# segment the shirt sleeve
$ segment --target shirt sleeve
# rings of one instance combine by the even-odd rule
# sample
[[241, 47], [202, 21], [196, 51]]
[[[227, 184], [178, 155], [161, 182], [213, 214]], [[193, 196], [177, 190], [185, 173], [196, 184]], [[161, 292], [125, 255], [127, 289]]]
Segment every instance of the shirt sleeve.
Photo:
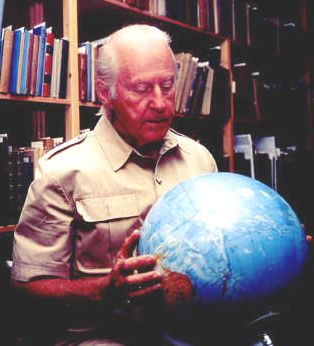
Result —
[[32, 279], [45, 276], [49, 276], [63, 278], [69, 278], [70, 272], [71, 246], [71, 224], [73, 217], [73, 208], [65, 192], [57, 178], [53, 174], [41, 172], [31, 185], [16, 229], [14, 233], [13, 255], [12, 278], [21, 281], [28, 281]]

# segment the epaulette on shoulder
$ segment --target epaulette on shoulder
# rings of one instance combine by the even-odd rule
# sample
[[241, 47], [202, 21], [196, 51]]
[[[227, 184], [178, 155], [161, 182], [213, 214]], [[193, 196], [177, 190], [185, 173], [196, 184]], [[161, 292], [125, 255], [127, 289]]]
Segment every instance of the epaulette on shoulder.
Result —
[[171, 128], [170, 131], [176, 135], [184, 137], [188, 137], [188, 136], [175, 130], [176, 129]]
[[46, 159], [50, 159], [51, 158], [58, 153], [59, 153], [67, 149], [68, 148], [78, 144], [82, 142], [87, 138], [88, 134], [89, 133], [83, 133], [61, 144], [50, 150], [46, 153]]

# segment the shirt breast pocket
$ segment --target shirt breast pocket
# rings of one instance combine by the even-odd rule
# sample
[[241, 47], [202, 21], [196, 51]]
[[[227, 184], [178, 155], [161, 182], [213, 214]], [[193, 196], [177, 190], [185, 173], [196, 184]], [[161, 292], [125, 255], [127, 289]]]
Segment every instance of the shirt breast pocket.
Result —
[[139, 219], [140, 214], [137, 193], [125, 193], [108, 196], [102, 196], [82, 197], [76, 200], [76, 208], [78, 216], [78, 221], [75, 227], [75, 250], [74, 269], [80, 274], [99, 274], [108, 272], [112, 268], [113, 260], [125, 237], [131, 233], [132, 231], [140, 226]]

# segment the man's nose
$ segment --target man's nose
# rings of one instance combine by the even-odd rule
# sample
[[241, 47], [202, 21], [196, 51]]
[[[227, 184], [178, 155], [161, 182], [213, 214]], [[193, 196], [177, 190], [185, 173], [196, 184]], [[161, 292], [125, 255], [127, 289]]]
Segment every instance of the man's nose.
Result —
[[166, 98], [161, 89], [160, 86], [155, 86], [153, 92], [151, 96], [151, 107], [160, 112], [164, 111], [164, 110], [166, 106]]

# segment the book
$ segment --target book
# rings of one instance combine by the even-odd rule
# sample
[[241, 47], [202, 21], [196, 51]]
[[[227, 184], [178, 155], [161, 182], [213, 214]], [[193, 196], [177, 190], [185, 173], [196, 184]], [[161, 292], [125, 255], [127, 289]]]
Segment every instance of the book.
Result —
[[47, 23], [43, 22], [33, 27], [33, 30], [34, 34], [39, 36], [38, 55], [37, 62], [36, 81], [36, 85], [35, 96], [42, 96], [43, 87], [44, 69], [45, 50], [46, 44], [46, 33], [47, 29], [46, 24]]
[[186, 22], [191, 25], [196, 27], [198, 22], [198, 0], [186, 0]]
[[24, 204], [29, 187], [34, 178], [34, 149], [30, 147], [27, 147], [23, 150], [21, 159], [22, 163], [22, 185], [21, 198], [21, 202]]
[[177, 84], [177, 89], [175, 99], [175, 109], [178, 113], [180, 111], [180, 107], [182, 102], [182, 98], [185, 82], [186, 82], [187, 72], [193, 56], [192, 53], [188, 52], [184, 52], [181, 54], [177, 55], [177, 59], [179, 67], [179, 70]]
[[0, 191], [1, 189], [0, 198], [0, 206], [1, 204], [0, 213], [0, 225], [7, 224], [8, 220], [9, 210], [9, 191], [8, 168], [8, 133], [0, 133]]
[[32, 138], [35, 140], [37, 140], [45, 136], [46, 136], [46, 111], [42, 110], [34, 110], [32, 114]]
[[245, 2], [241, 0], [232, 0], [231, 14], [232, 20], [232, 39], [239, 42], [244, 43], [246, 43], [247, 35], [246, 11], [246, 2]]
[[34, 37], [33, 31], [31, 28], [29, 31], [29, 42], [28, 53], [27, 62], [26, 73], [25, 94], [29, 94], [30, 90], [31, 77], [32, 59], [33, 55]]
[[219, 33], [224, 36], [232, 36], [232, 11], [233, 3], [232, 5], [233, 0], [222, 0], [224, 1], [220, 1], [220, 28]]
[[221, 66], [212, 66], [214, 69], [214, 73], [212, 89], [211, 102], [211, 106], [210, 115], [212, 116], [219, 117], [223, 121], [229, 118], [231, 113], [231, 109], [230, 84], [231, 86], [230, 80], [230, 76], [229, 71], [225, 68]]
[[33, 33], [33, 44], [31, 54], [32, 54], [31, 59], [30, 73], [29, 80], [30, 78], [29, 85], [29, 94], [33, 96], [35, 95], [36, 91], [36, 84], [38, 61], [39, 42], [40, 38], [38, 34]]
[[9, 91], [10, 74], [11, 66], [12, 49], [13, 45], [13, 40], [14, 32], [12, 28], [12, 24], [3, 29], [2, 32], [1, 44], [2, 48], [2, 54], [0, 74], [0, 92], [4, 93], [8, 93]]
[[187, 103], [188, 97], [190, 93], [193, 81], [195, 77], [197, 69], [197, 65], [199, 60], [199, 58], [193, 56], [190, 61], [187, 71], [185, 79], [185, 82], [183, 86], [182, 97], [181, 102], [179, 106], [179, 112], [182, 113], [186, 113], [187, 111]]
[[202, 103], [203, 103], [203, 97], [205, 90], [206, 81], [209, 67], [209, 62], [207, 61], [203, 61], [198, 63], [197, 72], [195, 83], [193, 87], [193, 93], [191, 101], [191, 105], [190, 112], [195, 115], [200, 115]]
[[81, 101], [86, 101], [87, 97], [86, 96], [86, 89], [87, 65], [87, 57], [85, 53], [79, 50], [78, 55], [78, 59], [79, 79], [79, 97]]
[[5, 5], [5, 0], [0, 0], [0, 33], [2, 30], [3, 20], [3, 16]]
[[59, 88], [59, 92], [58, 94], [59, 98], [66, 98], [67, 94], [67, 90], [68, 70], [68, 62], [69, 46], [69, 42], [67, 38], [64, 37], [60, 39], [61, 47], [60, 69]]
[[233, 80], [235, 84], [234, 103], [234, 116], [237, 118], [252, 118], [252, 109], [253, 103], [251, 83], [251, 77], [249, 68], [246, 62], [240, 62], [242, 63], [237, 63], [233, 65]]
[[53, 32], [52, 31], [52, 27], [49, 27], [46, 31], [46, 38], [45, 49], [44, 64], [43, 81], [42, 92], [42, 96], [47, 97], [51, 96], [50, 95], [51, 85], [52, 69], [53, 51], [54, 39], [55, 37]]
[[24, 60], [23, 62], [25, 50], [26, 48], [27, 50], [27, 40], [28, 34], [27, 36], [28, 31], [25, 27], [24, 29], [21, 33], [21, 37], [19, 53], [18, 62], [17, 80], [16, 85], [16, 94], [20, 94], [21, 92], [21, 83], [23, 66]]
[[86, 55], [87, 62], [86, 63], [86, 100], [91, 103], [92, 97], [92, 52], [91, 42], [87, 41], [80, 45], [80, 51], [85, 53]]
[[21, 42], [23, 42], [25, 27], [21, 27], [14, 30], [12, 53], [11, 62], [10, 73], [9, 92], [13, 94], [19, 93], [18, 92], [18, 80], [19, 72], [21, 68], [21, 56], [20, 58], [21, 52]]
[[10, 78], [9, 91], [12, 95], [17, 93], [17, 83], [19, 67], [20, 52], [21, 44], [22, 33], [25, 29], [25, 27], [21, 27], [19, 28], [14, 30], [13, 40], [12, 53], [11, 61]]
[[52, 63], [51, 80], [50, 93], [50, 97], [57, 98], [57, 75], [59, 70], [60, 60], [60, 47], [61, 47], [60, 43], [60, 39], [56, 38], [54, 38], [53, 50], [52, 59]]
[[211, 111], [211, 104], [212, 92], [214, 76], [214, 70], [212, 67], [208, 66], [208, 71], [206, 80], [205, 84], [205, 88], [204, 92], [202, 105], [201, 108], [200, 113], [205, 116], [210, 115]]
[[95, 60], [96, 56], [97, 44], [96, 42], [91, 42], [91, 97], [90, 101], [92, 102], [96, 102], [96, 98], [95, 83]]
[[18, 81], [18, 90], [19, 94], [26, 95], [28, 91], [27, 88], [27, 76], [29, 65], [28, 59], [30, 58], [29, 54], [30, 50], [30, 45], [31, 35], [33, 35], [30, 30], [25, 30], [24, 37], [24, 42], [22, 56], [21, 68], [20, 75]]

